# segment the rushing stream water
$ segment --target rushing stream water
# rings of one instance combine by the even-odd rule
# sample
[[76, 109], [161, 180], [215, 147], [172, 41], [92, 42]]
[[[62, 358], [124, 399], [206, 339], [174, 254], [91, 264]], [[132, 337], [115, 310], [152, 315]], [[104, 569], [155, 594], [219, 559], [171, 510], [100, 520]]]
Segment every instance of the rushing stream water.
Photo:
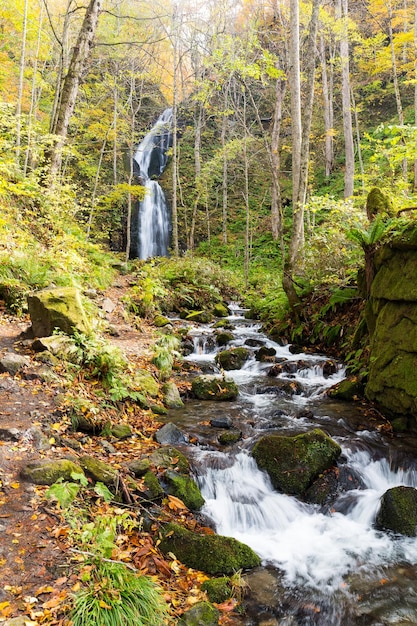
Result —
[[[240, 386], [237, 401], [229, 403], [188, 401], [184, 409], [170, 411], [169, 418], [199, 443], [189, 448], [194, 464], [197, 479], [206, 502], [202, 512], [212, 523], [219, 534], [235, 537], [253, 548], [262, 559], [264, 567], [248, 576], [252, 592], [246, 617], [239, 623], [249, 626], [268, 625], [371, 626], [417, 624], [417, 538], [393, 537], [373, 528], [381, 495], [389, 488], [398, 485], [417, 486], [416, 442], [406, 438], [389, 438], [375, 429], [368, 428], [357, 405], [330, 401], [324, 391], [346, 375], [343, 368], [321, 355], [293, 354], [289, 346], [280, 346], [261, 333], [258, 325], [247, 321], [236, 308], [228, 320], [233, 326], [233, 341], [226, 347], [251, 346], [254, 354], [261, 345], [276, 349], [275, 361], [285, 366], [276, 378], [266, 376], [272, 364], [250, 358], [241, 369], [226, 373]], [[341, 488], [331, 506], [312, 505], [274, 491], [267, 475], [259, 470], [249, 453], [256, 440], [266, 432], [293, 435], [310, 430], [315, 427], [323, 428], [343, 449], [338, 464]], [[213, 327], [201, 326], [190, 330], [195, 351], [186, 358], [206, 372], [216, 372], [215, 355], [221, 349], [216, 346]], [[210, 427], [210, 420], [221, 417], [231, 419], [234, 428], [243, 431], [241, 440], [232, 446], [222, 447], [216, 442], [221, 429]]]

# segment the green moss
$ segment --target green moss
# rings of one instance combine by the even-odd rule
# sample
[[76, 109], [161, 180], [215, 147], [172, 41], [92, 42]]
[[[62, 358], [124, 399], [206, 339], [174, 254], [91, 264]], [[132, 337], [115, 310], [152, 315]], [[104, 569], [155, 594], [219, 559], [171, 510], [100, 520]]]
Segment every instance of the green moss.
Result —
[[52, 335], [54, 329], [58, 328], [65, 333], [70, 335], [77, 331], [87, 334], [91, 331], [91, 327], [86, 315], [81, 299], [81, 295], [78, 289], [71, 287], [61, 287], [61, 288], [42, 290], [28, 297], [28, 306], [33, 328], [33, 335], [40, 337]]
[[57, 480], [62, 479], [65, 481], [72, 481], [72, 473], [83, 474], [81, 466], [67, 459], [58, 459], [51, 461], [38, 461], [30, 462], [21, 469], [21, 477], [35, 484], [46, 485], [53, 485]]
[[235, 338], [234, 337], [232, 333], [228, 332], [220, 332], [216, 334], [216, 342], [218, 346], [222, 346], [226, 345], [231, 341]]
[[154, 317], [153, 323], [157, 328], [161, 328], [170, 324], [171, 322], [168, 318], [160, 314], [159, 314]]
[[371, 294], [372, 298], [394, 301], [407, 302], [417, 302], [417, 282], [415, 278], [417, 274], [417, 250], [397, 250], [394, 255], [391, 252], [388, 258], [379, 257], [379, 268], [372, 283]]
[[133, 386], [144, 395], [148, 397], [156, 398], [159, 393], [159, 385], [150, 372], [142, 369], [135, 370], [134, 382]]
[[381, 500], [381, 506], [377, 516], [376, 523], [377, 528], [412, 537], [416, 536], [417, 516], [417, 490], [411, 487], [399, 486], [388, 490], [383, 496]]
[[146, 489], [145, 494], [147, 499], [153, 501], [162, 499], [164, 495], [164, 491], [157, 478], [152, 471], [147, 471], [143, 477], [144, 483]]
[[213, 313], [216, 317], [220, 317], [223, 318], [228, 316], [229, 314], [228, 310], [226, 306], [220, 303], [218, 303], [214, 305], [213, 309]]
[[230, 574], [240, 569], [254, 568], [260, 564], [260, 559], [248, 546], [232, 538], [216, 535], [202, 535], [188, 530], [177, 524], [168, 524], [164, 529], [160, 548], [166, 554], [171, 552], [187, 566], [203, 571], [209, 574]]
[[212, 314], [208, 311], [196, 311], [191, 313], [187, 314], [185, 319], [191, 322], [209, 323], [211, 322], [213, 318]]
[[241, 431], [231, 430], [227, 430], [219, 435], [218, 440], [220, 444], [225, 445], [231, 445], [235, 443], [241, 439], [242, 437], [242, 433]]
[[210, 602], [213, 602], [219, 604], [226, 601], [233, 595], [230, 583], [231, 582], [229, 577], [222, 577], [218, 578], [213, 578], [206, 581], [201, 585], [201, 590], [206, 592]]
[[190, 468], [188, 460], [183, 453], [174, 447], [170, 446], [164, 446], [156, 450], [150, 455], [149, 459], [152, 464], [158, 468], [171, 469], [184, 474], [188, 474]]
[[378, 214], [385, 218], [390, 216], [394, 214], [394, 208], [393, 204], [389, 198], [378, 188], [372, 188], [367, 197], [366, 205], [367, 215], [370, 220], [374, 219]]
[[193, 511], [197, 511], [204, 505], [205, 501], [201, 494], [200, 490], [194, 480], [189, 476], [181, 475], [176, 472], [168, 470], [163, 474], [168, 486], [167, 491], [170, 495], [174, 495], [183, 501], [187, 508]]
[[215, 359], [217, 364], [223, 369], [227, 371], [230, 370], [240, 369], [242, 367], [246, 360], [248, 360], [250, 355], [250, 351], [243, 347], [238, 347], [227, 350], [222, 351], [217, 354]]
[[292, 437], [273, 435], [262, 437], [254, 446], [252, 453], [260, 469], [266, 470], [270, 477], [274, 487], [282, 492], [295, 495], [302, 495], [319, 475], [334, 464], [341, 452], [341, 447], [320, 429], [315, 430]]
[[330, 389], [329, 388], [328, 394], [331, 398], [347, 401], [352, 401], [363, 395], [364, 391], [364, 387], [362, 382], [355, 377], [345, 379]]
[[178, 626], [217, 626], [219, 622], [219, 618], [220, 614], [218, 609], [209, 603], [204, 601], [196, 604], [192, 608], [185, 612], [178, 622]]
[[234, 381], [221, 376], [211, 375], [197, 376], [192, 382], [192, 392], [195, 397], [203, 400], [230, 401], [235, 399], [238, 395], [238, 387]]
[[86, 473], [88, 475], [96, 482], [101, 482], [107, 485], [115, 485], [117, 478], [117, 471], [110, 465], [93, 457], [86, 455], [79, 458], [80, 464]]
[[119, 439], [125, 439], [132, 436], [133, 432], [131, 428], [128, 424], [124, 424], [120, 423], [121, 424], [115, 424], [111, 426], [111, 435], [116, 438]]

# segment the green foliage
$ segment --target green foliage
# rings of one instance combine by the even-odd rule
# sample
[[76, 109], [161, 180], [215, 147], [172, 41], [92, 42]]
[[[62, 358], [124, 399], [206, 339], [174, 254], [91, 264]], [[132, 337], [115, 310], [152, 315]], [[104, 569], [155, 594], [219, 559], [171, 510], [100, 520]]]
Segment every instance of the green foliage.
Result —
[[368, 228], [354, 228], [347, 232], [347, 236], [349, 239], [355, 242], [365, 250], [379, 243], [384, 236], [391, 230], [395, 221], [393, 220], [384, 221], [382, 217], [378, 216], [369, 224]]
[[160, 381], [166, 381], [171, 375], [173, 366], [175, 359], [182, 358], [178, 350], [180, 343], [178, 338], [173, 335], [162, 335], [154, 345], [154, 355], [151, 362], [158, 368]]

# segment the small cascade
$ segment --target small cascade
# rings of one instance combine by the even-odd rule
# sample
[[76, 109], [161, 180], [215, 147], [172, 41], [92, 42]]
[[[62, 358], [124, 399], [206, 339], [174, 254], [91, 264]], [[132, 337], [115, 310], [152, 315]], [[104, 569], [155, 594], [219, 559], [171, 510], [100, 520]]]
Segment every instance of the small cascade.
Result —
[[171, 223], [170, 212], [163, 190], [155, 179], [163, 173], [167, 163], [167, 152], [171, 144], [172, 134], [171, 130], [172, 120], [172, 109], [168, 108], [161, 115], [151, 130], [145, 137], [138, 147], [134, 156], [134, 160], [146, 190], [145, 199], [139, 203], [138, 226], [138, 239], [137, 254], [140, 259], [145, 259], [156, 256], [167, 256], [169, 244]]

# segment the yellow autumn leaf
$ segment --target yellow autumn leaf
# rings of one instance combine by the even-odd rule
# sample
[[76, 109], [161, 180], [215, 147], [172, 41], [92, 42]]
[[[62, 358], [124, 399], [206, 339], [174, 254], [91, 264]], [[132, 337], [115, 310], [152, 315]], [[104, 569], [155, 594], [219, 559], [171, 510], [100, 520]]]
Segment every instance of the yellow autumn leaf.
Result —
[[2, 610], [9, 606], [10, 606], [10, 602], [6, 601], [1, 603], [0, 604], [0, 611], [4, 611]]
[[112, 609], [112, 607], [104, 602], [105, 601], [101, 600], [100, 601], [99, 603], [101, 608], [110, 609]]
[[10, 484], [11, 488], [15, 489], [19, 489], [20, 487], [20, 483], [18, 482], [14, 482]]

